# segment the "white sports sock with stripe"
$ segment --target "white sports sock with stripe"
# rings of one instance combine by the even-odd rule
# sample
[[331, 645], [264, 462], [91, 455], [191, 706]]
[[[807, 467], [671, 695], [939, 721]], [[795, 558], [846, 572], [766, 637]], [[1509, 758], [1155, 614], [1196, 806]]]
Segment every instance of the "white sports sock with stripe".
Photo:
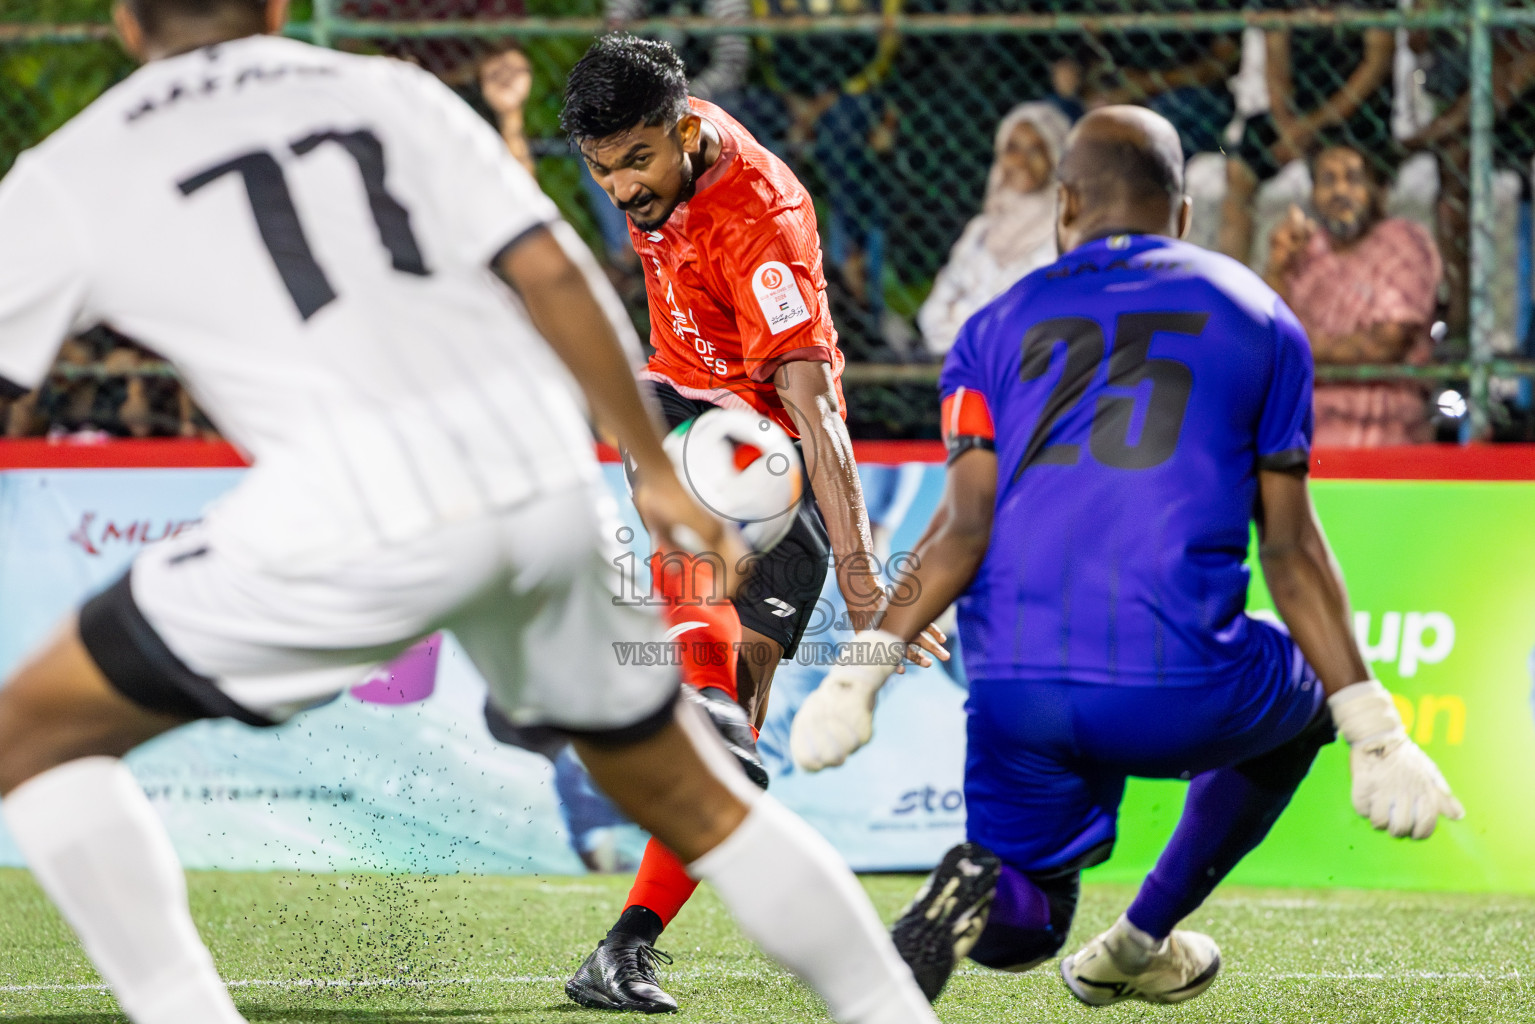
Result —
[[770, 796], [756, 798], [748, 816], [722, 843], [687, 867], [690, 874], [713, 885], [742, 928], [765, 952], [797, 975], [826, 1000], [832, 1017], [843, 1024], [937, 1024], [935, 1016], [851, 871], [825, 839]]
[[127, 1016], [137, 1024], [244, 1024], [191, 920], [184, 874], [162, 825], [133, 776], [117, 757], [90, 757], [66, 763], [28, 780], [5, 798], [0, 809], [36, 880], [61, 911]]

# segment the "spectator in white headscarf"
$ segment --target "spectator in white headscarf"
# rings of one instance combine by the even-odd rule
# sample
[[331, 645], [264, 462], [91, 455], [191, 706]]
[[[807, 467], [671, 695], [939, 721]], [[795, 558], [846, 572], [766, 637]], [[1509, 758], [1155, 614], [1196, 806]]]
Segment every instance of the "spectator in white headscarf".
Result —
[[937, 276], [931, 293], [916, 317], [928, 352], [939, 356], [949, 351], [961, 326], [973, 314], [1028, 273], [1057, 259], [1054, 230], [1055, 202], [1051, 181], [1070, 123], [1054, 104], [1033, 101], [1015, 107], [999, 124], [995, 136], [995, 160], [988, 177], [986, 197], [982, 211], [972, 219], [953, 248], [948, 262]]

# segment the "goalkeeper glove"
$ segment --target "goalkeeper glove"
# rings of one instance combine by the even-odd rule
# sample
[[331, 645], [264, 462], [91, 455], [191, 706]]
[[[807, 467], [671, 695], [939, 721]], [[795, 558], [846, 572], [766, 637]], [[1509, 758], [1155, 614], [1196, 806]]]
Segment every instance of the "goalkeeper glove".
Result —
[[1345, 687], [1328, 698], [1333, 720], [1350, 747], [1353, 806], [1357, 813], [1368, 818], [1375, 829], [1388, 831], [1391, 836], [1424, 839], [1433, 833], [1440, 815], [1456, 821], [1464, 817], [1464, 809], [1452, 794], [1437, 765], [1409, 738], [1389, 693], [1378, 681], [1368, 680]]
[[842, 764], [848, 757], [871, 739], [873, 712], [878, 692], [899, 664], [900, 656], [906, 645], [896, 636], [882, 629], [856, 633], [855, 643], [870, 643], [877, 656], [890, 653], [890, 659], [879, 663], [838, 666], [832, 669], [799, 709], [791, 725], [790, 746], [794, 761], [801, 769], [811, 772]]

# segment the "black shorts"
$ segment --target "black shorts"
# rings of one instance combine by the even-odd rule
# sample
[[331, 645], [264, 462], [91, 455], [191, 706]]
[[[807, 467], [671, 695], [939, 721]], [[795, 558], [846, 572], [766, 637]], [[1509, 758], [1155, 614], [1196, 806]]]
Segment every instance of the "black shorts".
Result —
[[[812, 492], [807, 486], [793, 525], [780, 543], [759, 558], [753, 572], [732, 600], [744, 628], [772, 639], [783, 648], [783, 658], [792, 658], [815, 611], [829, 570], [830, 546], [823, 518]], [[704, 400], [684, 397], [669, 384], [652, 381], [641, 384], [650, 388], [661, 409], [669, 429], [718, 406]]]

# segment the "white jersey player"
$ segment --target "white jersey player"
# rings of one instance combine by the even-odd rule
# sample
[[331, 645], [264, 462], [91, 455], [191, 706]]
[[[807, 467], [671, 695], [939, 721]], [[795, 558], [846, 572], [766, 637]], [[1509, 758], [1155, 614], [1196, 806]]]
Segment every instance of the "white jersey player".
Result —
[[131, 1019], [140, 1024], [227, 1024], [240, 1019], [191, 923], [179, 868], [158, 820], [118, 756], [184, 721], [221, 716], [272, 724], [334, 694], [435, 628], [453, 629], [507, 717], [569, 731], [593, 776], [626, 812], [715, 885], [750, 934], [820, 991], [840, 1020], [881, 1024], [935, 1019], [850, 875], [822, 840], [744, 780], [701, 716], [678, 708], [675, 670], [619, 665], [609, 641], [659, 640], [653, 609], [619, 601], [607, 548], [616, 528], [578, 398], [640, 464], [635, 502], [662, 544], [686, 527], [735, 563], [740, 544], [690, 499], [668, 462], [620, 341], [622, 312], [550, 202], [472, 112], [423, 71], [389, 59], [343, 55], [265, 34], [281, 27], [287, 0], [122, 0], [114, 14], [127, 48], [148, 63], [20, 161], [0, 186], [0, 376], [12, 389], [38, 385], [67, 332], [106, 321], [168, 357], [215, 422], [252, 456], [254, 467], [197, 531], [147, 550], [120, 581], [92, 599], [0, 689], [0, 790], [6, 822], [38, 881], [62, 910]]

